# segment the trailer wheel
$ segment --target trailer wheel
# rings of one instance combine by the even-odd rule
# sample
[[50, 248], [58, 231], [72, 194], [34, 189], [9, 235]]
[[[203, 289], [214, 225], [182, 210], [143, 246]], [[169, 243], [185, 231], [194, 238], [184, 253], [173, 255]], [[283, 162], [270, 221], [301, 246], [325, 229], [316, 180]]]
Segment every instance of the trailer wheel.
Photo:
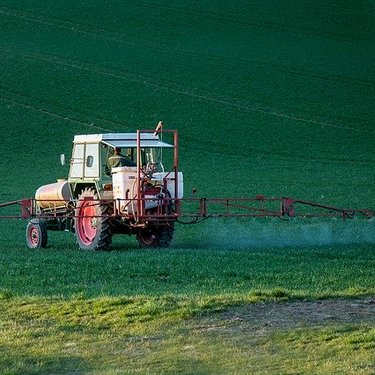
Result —
[[43, 220], [35, 219], [31, 219], [28, 224], [26, 228], [26, 239], [27, 245], [29, 249], [38, 249], [47, 247], [48, 238], [47, 223]]
[[75, 231], [78, 245], [81, 249], [88, 250], [99, 250], [106, 251], [110, 250], [112, 235], [109, 216], [111, 212], [111, 208], [109, 204], [103, 204], [100, 202], [96, 193], [93, 188], [85, 188], [79, 196], [79, 199], [75, 211]]
[[173, 238], [174, 230], [174, 223], [172, 222], [167, 225], [161, 226], [152, 226], [140, 229], [137, 234], [138, 245], [142, 248], [165, 248], [169, 247]]

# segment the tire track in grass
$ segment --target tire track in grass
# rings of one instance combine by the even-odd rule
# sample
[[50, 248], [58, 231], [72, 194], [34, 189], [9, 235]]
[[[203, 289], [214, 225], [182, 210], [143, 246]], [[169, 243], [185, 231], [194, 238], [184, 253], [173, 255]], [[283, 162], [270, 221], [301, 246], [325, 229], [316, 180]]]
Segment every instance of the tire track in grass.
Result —
[[[245, 111], [255, 111], [267, 115], [276, 116], [282, 118], [323, 126], [349, 130], [362, 133], [374, 134], [374, 131], [370, 131], [358, 129], [351, 127], [344, 127], [336, 124], [310, 119], [303, 117], [287, 114], [283, 112], [269, 108], [263, 108], [257, 105], [254, 107], [236, 100], [236, 98], [232, 97], [219, 96], [211, 93], [198, 93], [187, 90], [183, 87], [178, 87], [174, 82], [160, 83], [156, 82], [155, 78], [126, 72], [126, 73], [98, 65], [83, 63], [89, 65], [84, 67], [88, 71], [92, 73], [100, 74], [128, 80], [130, 75], [133, 75], [133, 82], [140, 83], [143, 79], [143, 84], [146, 84], [157, 89], [161, 89], [173, 92], [178, 94], [190, 96], [199, 100], [206, 101], [239, 109]], [[90, 126], [94, 125], [88, 122], [77, 120], [71, 117], [62, 115], [56, 112], [52, 112], [39, 107], [21, 103], [14, 101], [14, 104], [22, 105], [26, 108], [32, 109], [68, 120], [77, 122]], [[100, 37], [103, 32], [108, 34], [104, 36], [109, 40], [126, 43], [130, 45], [138, 45], [110, 35], [107, 30], [97, 28], [97, 32], [90, 32], [83, 30], [87, 35], [95, 37]], [[200, 54], [190, 51], [192, 56], [198, 56], [203, 59], [216, 58], [223, 61], [224, 57], [222, 57]], [[73, 28], [63, 27], [67, 30], [77, 31], [76, 28], [85, 24], [71, 23], [65, 26], [73, 25]], [[82, 69], [81, 62], [73, 66], [71, 60], [69, 64], [65, 59], [65, 65], [77, 69]], [[175, 52], [189, 53], [189, 51], [183, 51], [175, 49]], [[240, 61], [227, 59], [226, 61], [228, 65], [232, 61]], [[54, 26], [53, 22], [44, 24]], [[371, 81], [369, 86], [365, 81], [365, 87], [370, 87]], [[97, 127], [103, 130], [110, 130], [106, 128]], [[278, 67], [274, 65], [273, 69], [276, 70]], [[324, 79], [324, 77], [318, 77], [318, 79]], [[80, 114], [76, 110], [75, 114]], [[63, 21], [68, 23], [71, 21]]]
[[354, 159], [342, 157], [333, 157], [329, 153], [329, 157], [306, 155], [306, 153], [299, 153], [294, 150], [291, 152], [285, 151], [279, 148], [275, 148], [271, 150], [257, 145], [247, 146], [246, 149], [246, 153], [240, 150], [232, 151], [224, 151], [228, 143], [224, 143], [209, 141], [211, 142], [202, 141], [202, 139], [193, 137], [188, 134], [184, 136], [185, 143], [190, 144], [186, 150], [194, 149], [202, 154], [210, 155], [215, 154], [218, 158], [224, 155], [227, 157], [239, 157], [258, 161], [259, 158], [272, 157], [276, 156], [281, 160], [288, 160], [309, 162], [309, 164], [314, 163], [320, 165], [324, 164], [337, 165], [350, 164], [359, 166], [362, 168], [367, 168], [371, 173], [373, 170], [374, 159]]
[[[168, 48], [168, 50], [176, 52], [184, 53], [192, 57], [199, 58], [206, 60], [216, 60], [222, 64], [224, 63], [233, 66], [233, 62], [240, 66], [249, 67], [254, 67], [258, 69], [274, 71], [281, 73], [299, 77], [306, 77], [312, 79], [332, 82], [343, 83], [375, 89], [375, 80], [359, 79], [337, 75], [328, 77], [324, 76], [318, 71], [309, 71], [312, 73], [308, 73], [290, 69], [284, 66], [262, 62], [248, 61], [232, 58], [227, 58], [223, 56], [218, 56], [205, 54], [182, 49], [172, 49]], [[163, 9], [167, 12], [171, 8], [175, 8], [177, 13], [183, 12], [187, 15], [193, 15], [201, 20], [209, 18], [216, 20], [219, 18], [222, 21], [228, 21], [227, 17], [231, 17], [231, 22], [238, 24], [238, 16], [226, 12], [226, 17], [221, 17], [219, 13], [204, 11], [194, 12], [193, 10], [173, 5], [165, 6], [160, 4], [156, 5], [146, 1], [135, 1], [130, 1], [139, 7], [142, 3], [146, 9], [150, 7], [154, 9]], [[307, 35], [311, 37], [311, 32]], [[148, 45], [151, 42], [147, 40]], [[201, 18], [204, 13], [205, 17]]]
[[0, 7], [0, 14], [25, 20], [36, 23], [40, 23], [45, 25], [62, 29], [72, 32], [78, 33], [95, 38], [145, 49], [151, 48], [155, 50], [169, 53], [173, 52], [194, 58], [212, 62], [213, 61], [230, 66], [234, 64], [247, 68], [254, 68], [286, 74], [299, 77], [305, 77], [311, 79], [352, 85], [374, 89], [375, 85], [375, 80], [360, 79], [338, 75], [328, 77], [323, 75], [319, 71], [303, 72], [291, 69], [287, 67], [270, 63], [263, 61], [258, 62], [215, 55], [203, 53], [185, 49], [171, 47], [167, 45], [156, 44], [149, 39], [145, 39], [130, 37], [126, 39], [113, 35], [113, 31], [95, 27], [91, 25], [53, 18], [40, 15], [35, 16], [31, 13], [19, 10], [8, 9], [4, 7]]
[[[116, 132], [115, 128], [97, 125], [90, 121], [78, 118], [84, 116], [95, 119], [99, 122], [104, 122], [109, 125], [131, 128], [131, 124], [125, 124], [103, 119], [74, 110], [55, 105], [55, 112], [50, 108], [51, 103], [44, 102], [39, 105], [35, 104], [31, 104], [33, 98], [26, 95], [0, 86], [0, 101], [27, 109], [33, 111], [38, 112], [51, 117], [85, 126], [92, 129], [96, 129], [107, 132]], [[261, 147], [248, 148], [251, 154], [245, 153], [223, 151], [225, 145], [215, 142], [210, 149], [210, 153], [217, 153], [218, 155], [235, 156], [240, 156], [244, 158], [254, 159], [253, 155], [262, 156], [276, 155], [284, 159], [290, 159], [307, 160], [310, 162], [336, 164], [348, 163], [367, 166], [372, 165], [373, 160], [354, 160], [346, 158], [329, 158], [308, 156], [301, 154], [296, 154], [295, 150], [292, 154], [281, 150], [274, 150], [270, 151]], [[201, 140], [186, 136], [185, 138], [190, 140], [190, 144], [189, 149], [193, 149], [202, 152], [207, 152], [207, 142], [202, 142]], [[67, 111], [70, 114], [62, 114]]]
[[320, 121], [306, 118], [296, 115], [290, 115], [274, 109], [267, 108], [263, 108], [259, 105], [254, 105], [242, 104], [233, 100], [235, 98], [229, 98], [222, 96], [215, 96], [209, 93], [199, 93], [190, 91], [184, 88], [180, 87], [175, 83], [171, 83], [163, 84], [155, 82], [155, 78], [141, 74], [137, 74], [133, 73], [114, 70], [104, 66], [90, 63], [74, 63], [70, 60], [66, 61], [60, 57], [54, 56], [51, 60], [51, 55], [48, 57], [39, 57], [40, 59], [56, 63], [78, 69], [114, 78], [145, 85], [157, 89], [175, 93], [197, 99], [231, 107], [248, 112], [255, 112], [271, 116], [324, 127], [334, 128], [342, 130], [347, 130], [360, 133], [375, 134], [375, 130], [370, 130], [358, 129], [353, 127], [334, 124], [327, 121]]
[[[143, 7], [147, 10], [151, 9], [156, 10], [160, 9], [168, 13], [172, 9], [174, 9], [177, 15], [183, 14], [188, 17], [195, 18], [200, 22], [215, 21], [220, 21], [220, 23], [227, 23], [232, 27], [245, 26], [285, 32], [292, 33], [298, 35], [312, 36], [325, 39], [340, 41], [347, 41], [350, 39], [355, 41], [359, 40], [366, 41], [374, 41], [374, 39], [369, 37], [355, 37], [351, 34], [328, 31], [317, 32], [316, 28], [297, 27], [293, 25], [280, 22], [265, 21], [258, 18], [248, 18], [241, 14], [230, 12], [227, 8], [225, 12], [225, 16], [218, 12], [199, 9], [199, 11], [195, 11], [194, 9], [170, 4], [168, 6], [152, 3], [148, 1], [129, 0], [128, 3], [132, 3], [137, 6]], [[316, 8], [315, 3], [310, 3], [310, 8]], [[335, 13], [337, 14], [337, 8]]]
[[[202, 101], [210, 102], [221, 106], [223, 105], [247, 112], [255, 112], [274, 117], [300, 122], [309, 125], [313, 125], [350, 131], [363, 134], [375, 134], [375, 130], [363, 129], [359, 129], [349, 126], [335, 124], [327, 121], [321, 121], [292, 114], [287, 114], [276, 109], [262, 107], [258, 104], [254, 105], [244, 104], [238, 102], [233, 98], [215, 95], [208, 93], [199, 93], [187, 90], [186, 88], [180, 87], [175, 83], [170, 83], [164, 84], [157, 82], [155, 78], [142, 74], [132, 73], [124, 71], [114, 70], [101, 65], [78, 61], [76, 62], [54, 55], [40, 55], [35, 54], [31, 55], [21, 53], [25, 57], [32, 60], [36, 58], [40, 60], [84, 71], [139, 84], [156, 89], [174, 93]], [[116, 124], [116, 123], [105, 120], [111, 124]]]
[[[310, 3], [320, 8], [324, 8], [329, 9], [336, 13], [337, 15], [338, 11], [340, 11], [344, 10], [345, 11], [349, 11], [349, 15], [350, 14], [355, 11], [359, 11], [363, 12], [364, 10], [363, 6], [359, 4], [361, 4], [361, 2], [351, 2], [352, 7], [344, 6], [341, 4], [337, 4], [337, 2], [329, 2], [323, 1], [311, 0]], [[367, 8], [366, 10], [366, 14], [370, 16], [375, 17], [375, 13], [371, 12], [369, 12]], [[306, 4], [306, 0], [304, 1]]]
[[[97, 129], [107, 131], [113, 131], [113, 129], [108, 128], [97, 125], [91, 122], [72, 117], [74, 116], [78, 117], [86, 114], [76, 111], [68, 109], [62, 107], [58, 107], [61, 112], [52, 111], [51, 109], [47, 109], [46, 103], [42, 103], [45, 105], [39, 106], [35, 104], [31, 104], [33, 98], [30, 97], [24, 94], [17, 93], [9, 89], [0, 86], [0, 101], [2, 101], [9, 104], [18, 106], [32, 111], [39, 112], [46, 115], [62, 120], [71, 122]], [[110, 124], [119, 125], [119, 123], [112, 122], [107, 120], [96, 118], [98, 122], [104, 121]], [[74, 115], [67, 115], [60, 113], [65, 111], [69, 111]], [[95, 118], [94, 117], [90, 115], [91, 118]], [[120, 124], [123, 126], [125, 124]]]
[[[107, 132], [117, 132], [111, 127], [105, 127], [97, 125], [92, 122], [79, 119], [80, 116], [89, 116], [81, 112], [55, 105], [55, 112], [51, 108], [47, 109], [51, 104], [45, 102], [40, 105], [34, 104], [30, 104], [33, 100], [33, 98], [0, 86], [0, 101], [14, 105], [62, 120], [71, 122], [88, 127], [92, 129], [96, 129]], [[258, 147], [247, 148], [250, 154], [246, 153], [233, 152], [223, 151], [225, 145], [215, 142], [212, 149], [210, 147], [210, 153], [217, 153], [218, 155], [235, 156], [240, 156], [244, 158], [254, 158], [253, 154], [257, 155], [257, 157], [262, 156], [276, 155], [284, 159], [303, 160], [307, 160], [310, 162], [336, 164], [348, 163], [367, 166], [372, 165], [373, 160], [356, 160], [345, 158], [327, 158], [296, 153], [294, 150], [292, 154], [284, 151], [275, 149], [271, 151]], [[199, 139], [189, 138], [194, 146], [189, 145], [189, 148], [203, 152], [207, 152], [207, 142], [203, 142]], [[104, 122], [109, 125], [125, 127], [132, 127], [128, 124], [124, 124], [103, 119], [90, 115], [90, 119], [95, 119], [99, 122]], [[62, 112], [69, 112], [69, 115]]]
[[[215, 153], [219, 155], [233, 156], [253, 159], [255, 154], [257, 159], [261, 155], [262, 156], [276, 155], [281, 158], [285, 159], [302, 160], [308, 160], [309, 162], [335, 164], [349, 163], [359, 165], [368, 166], [372, 165], [373, 160], [356, 160], [345, 158], [330, 158], [306, 156], [295, 152], [291, 154], [280, 150], [273, 150], [271, 151], [257, 147], [249, 148], [247, 150], [250, 154], [246, 153], [236, 152], [235, 153], [223, 151], [223, 145], [216, 143], [214, 148], [210, 148], [210, 154]], [[20, 100], [7, 98], [3, 96], [4, 88], [0, 88], [0, 101], [14, 105], [62, 120], [71, 122], [86, 126], [93, 129], [101, 130], [107, 132], [117, 132], [113, 128], [103, 127], [95, 124], [91, 122], [78, 119], [72, 116], [64, 115], [58, 112], [35, 105], [24, 103]], [[203, 152], [207, 152], [207, 143], [203, 142], [199, 139], [195, 139], [190, 136], [191, 144], [188, 148]], [[125, 126], [130, 127], [129, 123], [128, 125], [122, 124], [105, 120], [109, 124]], [[84, 115], [82, 112], [74, 111], [70, 109], [69, 111], [76, 115]], [[23, 98], [29, 102], [33, 99], [24, 95]], [[63, 112], [67, 109], [55, 106]], [[104, 120], [98, 119], [99, 122]], [[201, 147], [197, 146], [201, 143]]]
[[[112, 41], [119, 42], [119, 39], [113, 36], [106, 35], [107, 31], [103, 29], [95, 28], [95, 31], [91, 31], [85, 30], [81, 28], [85, 24], [76, 23], [66, 20], [61, 20], [57, 18], [53, 18], [40, 15], [34, 15], [34, 13], [15, 8], [0, 7], [0, 15], [4, 15], [10, 17], [17, 18], [22, 20], [40, 24], [53, 27], [59, 29], [67, 30], [68, 31], [85, 35], [90, 36], [108, 41]], [[120, 41], [126, 44], [133, 45], [133, 43], [123, 40]]]

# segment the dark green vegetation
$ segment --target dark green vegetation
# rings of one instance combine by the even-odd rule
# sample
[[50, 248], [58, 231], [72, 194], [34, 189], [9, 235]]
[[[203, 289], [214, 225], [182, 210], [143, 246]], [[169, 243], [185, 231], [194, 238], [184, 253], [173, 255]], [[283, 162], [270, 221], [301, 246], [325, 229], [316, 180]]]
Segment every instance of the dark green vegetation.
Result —
[[[67, 168], [58, 165], [60, 152], [69, 155], [74, 134], [124, 131], [154, 127], [159, 120], [180, 131], [180, 162], [187, 194], [196, 186], [200, 195], [219, 196], [287, 195], [340, 206], [375, 208], [374, 180], [375, 36], [375, 5], [372, 0], [327, 2], [319, 1], [159, 1], [0, 1], [0, 68], [1, 202], [32, 196], [38, 187], [67, 175]], [[52, 233], [48, 250], [33, 253], [25, 250], [24, 223], [0, 221], [0, 372], [17, 374], [90, 372], [95, 373], [307, 373], [374, 373], [374, 324], [358, 321], [321, 327], [278, 327], [259, 336], [240, 330], [226, 334], [198, 329], [203, 315], [242, 303], [261, 301], [374, 295], [374, 223], [357, 220], [343, 223], [322, 221], [290, 222], [254, 220], [247, 224], [216, 221], [177, 229], [172, 249], [154, 252], [137, 250], [134, 239], [116, 238], [113, 253], [78, 252], [71, 233]]]

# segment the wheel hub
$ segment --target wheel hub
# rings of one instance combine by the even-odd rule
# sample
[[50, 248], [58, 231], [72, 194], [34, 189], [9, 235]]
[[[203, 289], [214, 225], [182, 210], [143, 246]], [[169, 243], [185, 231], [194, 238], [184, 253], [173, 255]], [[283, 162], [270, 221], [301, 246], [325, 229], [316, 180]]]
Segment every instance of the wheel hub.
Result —
[[90, 202], [83, 202], [81, 208], [79, 212], [78, 223], [78, 234], [80, 238], [85, 245], [90, 245], [96, 237], [98, 225], [98, 218], [94, 215], [96, 215], [96, 210], [94, 205]]
[[31, 242], [35, 245], [38, 243], [39, 239], [39, 237], [37, 229], [34, 227], [33, 227], [30, 232], [30, 238]]

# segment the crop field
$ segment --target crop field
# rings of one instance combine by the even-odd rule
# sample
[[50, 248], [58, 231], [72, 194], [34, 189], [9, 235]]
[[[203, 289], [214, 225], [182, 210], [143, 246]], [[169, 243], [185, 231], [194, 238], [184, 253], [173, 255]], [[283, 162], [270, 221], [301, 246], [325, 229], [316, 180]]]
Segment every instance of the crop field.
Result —
[[[154, 127], [162, 119], [166, 128], [180, 130], [180, 168], [183, 172], [186, 197], [196, 188], [198, 196], [217, 197], [288, 196], [342, 207], [375, 209], [374, 183], [375, 179], [375, 2], [371, 0], [325, 2], [321, 0], [262, 1], [150, 0], [75, 1], [0, 0], [0, 183], [0, 203], [33, 196], [38, 187], [68, 176], [68, 166], [59, 165], [60, 153], [70, 156], [74, 134], [125, 132]], [[24, 221], [0, 219], [0, 374], [364, 374], [375, 374], [375, 219], [356, 218], [352, 220], [307, 219], [284, 221], [277, 219], [215, 219], [196, 225], [178, 226], [170, 249], [140, 250], [134, 238], [115, 236], [112, 253], [78, 251], [73, 233], [51, 232], [48, 247], [41, 251], [26, 250]]]

